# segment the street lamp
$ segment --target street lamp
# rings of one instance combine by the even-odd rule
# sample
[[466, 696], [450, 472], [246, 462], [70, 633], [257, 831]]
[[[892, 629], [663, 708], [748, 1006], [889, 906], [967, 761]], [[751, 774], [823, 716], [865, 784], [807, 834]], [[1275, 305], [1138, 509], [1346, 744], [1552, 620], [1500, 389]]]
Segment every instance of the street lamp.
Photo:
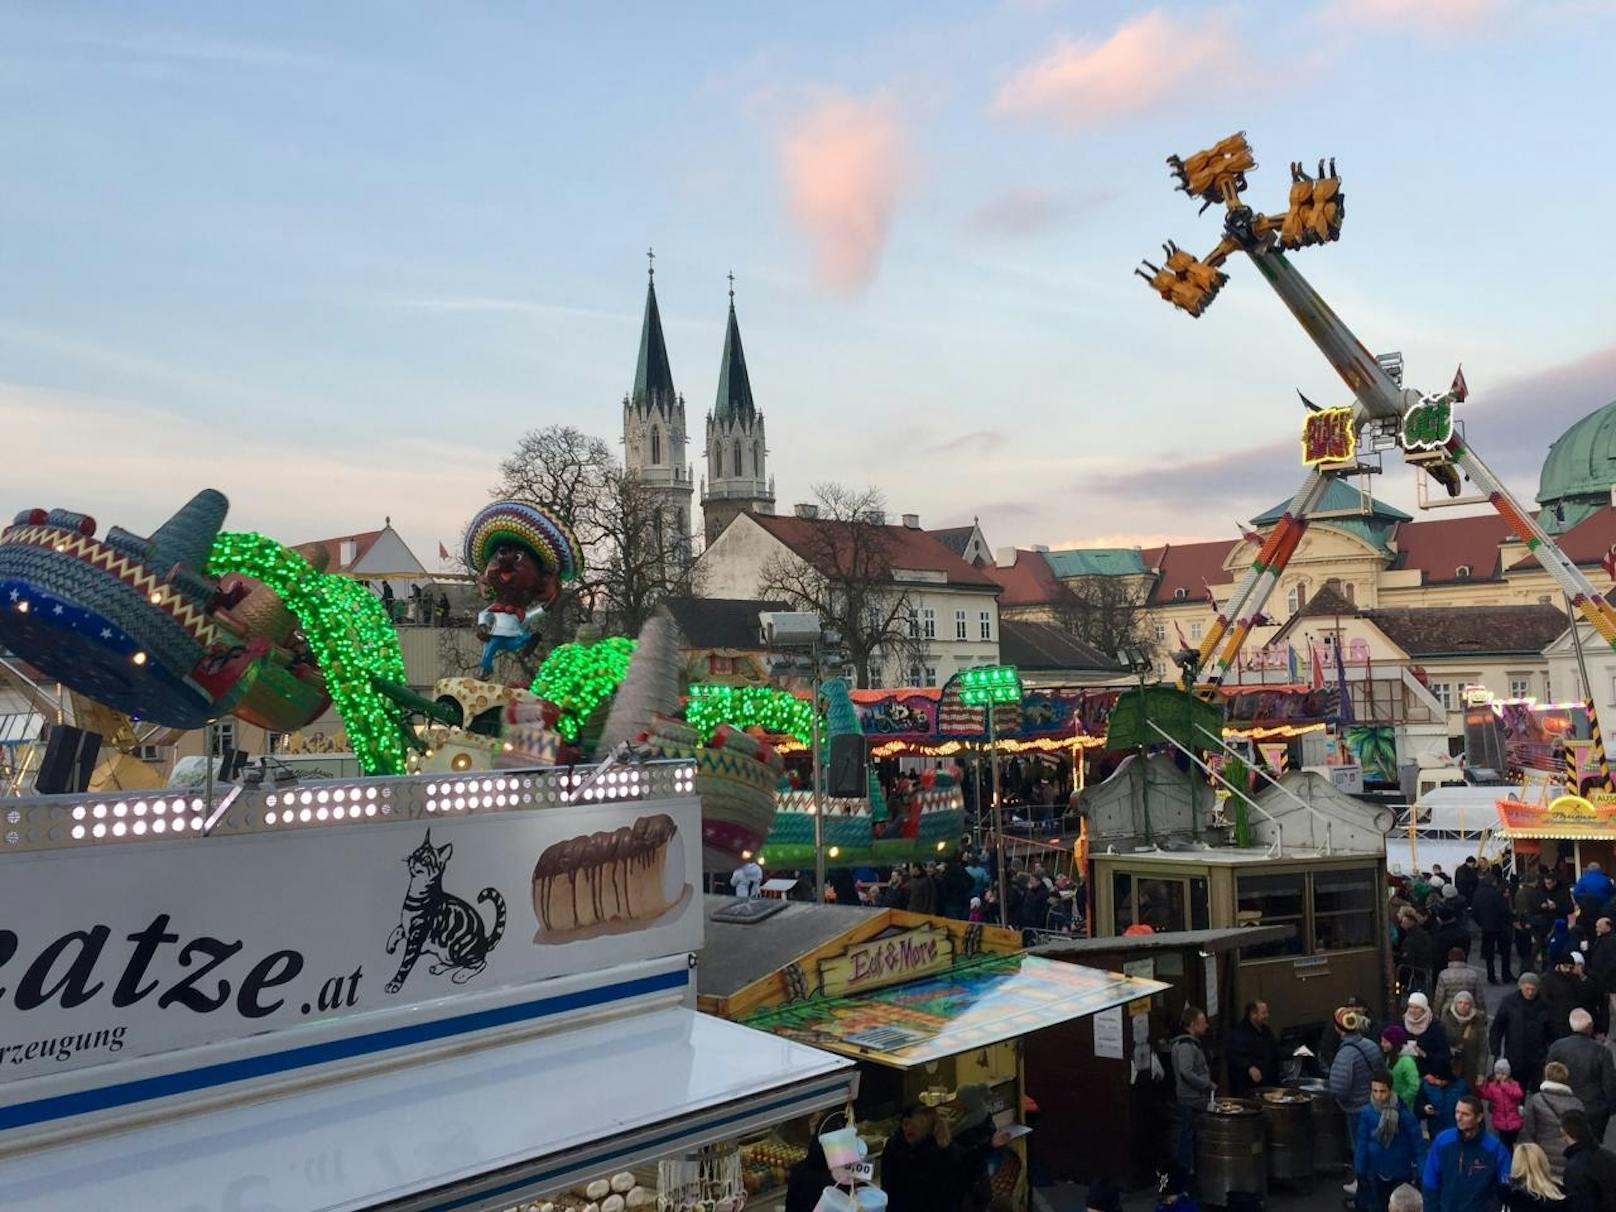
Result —
[[815, 858], [815, 903], [823, 903], [826, 883], [822, 786], [824, 782], [820, 700], [822, 676], [828, 666], [839, 670], [847, 655], [840, 649], [841, 635], [834, 629], [824, 627], [818, 614], [811, 611], [759, 612], [760, 634], [765, 646], [776, 649], [808, 650], [808, 669], [812, 683], [812, 806]]
[[1018, 671], [1014, 666], [999, 665], [971, 667], [962, 672], [960, 694], [963, 705], [984, 707], [987, 721], [992, 779], [992, 802], [994, 826], [996, 837], [996, 859], [1000, 926], [1007, 925], [1007, 893], [999, 761], [997, 746], [995, 709], [998, 705], [1013, 703], [1019, 707], [1022, 697], [1022, 686]]

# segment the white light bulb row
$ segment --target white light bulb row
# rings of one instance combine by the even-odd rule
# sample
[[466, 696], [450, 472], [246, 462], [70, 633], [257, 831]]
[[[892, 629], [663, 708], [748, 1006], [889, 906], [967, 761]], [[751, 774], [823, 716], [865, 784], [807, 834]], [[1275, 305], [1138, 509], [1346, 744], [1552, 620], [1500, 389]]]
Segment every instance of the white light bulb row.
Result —
[[391, 806], [387, 804], [366, 803], [362, 804], [309, 807], [288, 807], [279, 812], [272, 810], [265, 813], [263, 817], [264, 824], [272, 826], [290, 826], [298, 824], [324, 823], [330, 821], [358, 820], [391, 813]]
[[133, 837], [200, 834], [205, 820], [199, 815], [188, 818], [176, 812], [173, 816], [161, 816], [150, 819], [137, 818], [133, 820], [95, 820], [92, 824], [76, 823], [71, 828], [71, 837], [76, 841], [114, 839]]

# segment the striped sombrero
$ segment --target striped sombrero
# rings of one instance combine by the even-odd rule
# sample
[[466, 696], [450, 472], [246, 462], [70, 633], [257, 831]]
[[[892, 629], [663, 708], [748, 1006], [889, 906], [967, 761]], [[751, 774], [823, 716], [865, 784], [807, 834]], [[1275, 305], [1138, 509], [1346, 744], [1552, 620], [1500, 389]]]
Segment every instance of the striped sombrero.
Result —
[[486, 507], [472, 520], [467, 533], [465, 555], [466, 562], [474, 572], [482, 573], [496, 546], [503, 542], [517, 543], [531, 551], [541, 564], [563, 582], [574, 580], [581, 570], [582, 556], [576, 539], [566, 526], [542, 508], [518, 501], [499, 501]]

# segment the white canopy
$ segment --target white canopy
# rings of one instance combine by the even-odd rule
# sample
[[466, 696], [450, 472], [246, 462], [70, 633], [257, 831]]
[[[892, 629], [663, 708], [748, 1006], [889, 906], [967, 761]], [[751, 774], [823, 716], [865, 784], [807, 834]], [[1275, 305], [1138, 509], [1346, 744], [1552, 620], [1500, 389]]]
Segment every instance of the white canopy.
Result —
[[55, 1212], [67, 1208], [117, 1208], [122, 1212], [171, 1212], [175, 1209], [277, 1208], [327, 1212], [351, 1209], [497, 1209], [650, 1160], [848, 1101], [853, 1062], [791, 1041], [682, 1008], [665, 1008], [536, 1038], [529, 1038], [277, 1098], [25, 1154], [0, 1163], [0, 1206], [11, 1212]]

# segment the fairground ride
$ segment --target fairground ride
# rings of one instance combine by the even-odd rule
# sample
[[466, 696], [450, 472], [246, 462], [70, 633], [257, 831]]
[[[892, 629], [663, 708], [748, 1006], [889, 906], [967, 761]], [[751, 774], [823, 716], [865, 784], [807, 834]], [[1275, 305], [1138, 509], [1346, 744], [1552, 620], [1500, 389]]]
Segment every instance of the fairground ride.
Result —
[[1199, 318], [1228, 280], [1222, 268], [1234, 253], [1244, 253], [1278, 295], [1353, 393], [1351, 405], [1309, 410], [1301, 434], [1306, 477], [1186, 665], [1185, 684], [1210, 697], [1232, 667], [1248, 635], [1257, 624], [1331, 479], [1364, 471], [1363, 459], [1394, 449], [1457, 497], [1467, 478], [1549, 572], [1568, 600], [1606, 642], [1616, 649], [1616, 608], [1599, 592], [1477, 454], [1453, 419], [1453, 407], [1468, 395], [1461, 371], [1445, 392], [1427, 394], [1400, 386], [1285, 256], [1288, 252], [1338, 239], [1344, 215], [1344, 197], [1334, 161], [1320, 161], [1314, 174], [1293, 161], [1287, 210], [1274, 216], [1257, 213], [1241, 197], [1256, 161], [1242, 132], [1190, 156], [1167, 158], [1182, 191], [1208, 205], [1223, 204], [1225, 230], [1206, 258], [1197, 258], [1169, 241], [1165, 263], [1136, 271], [1170, 304]]

